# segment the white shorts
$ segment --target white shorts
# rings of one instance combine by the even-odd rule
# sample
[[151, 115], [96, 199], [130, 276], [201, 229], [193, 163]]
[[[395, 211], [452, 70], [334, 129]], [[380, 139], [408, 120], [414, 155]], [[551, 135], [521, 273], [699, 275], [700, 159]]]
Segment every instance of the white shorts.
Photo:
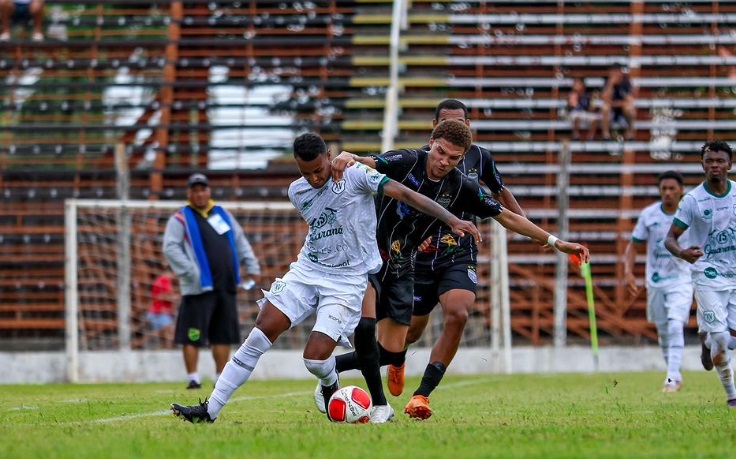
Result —
[[695, 297], [698, 305], [697, 312], [699, 331], [706, 332], [726, 332], [730, 329], [736, 330], [736, 288], [727, 290], [715, 291], [704, 290], [703, 288], [695, 288]]
[[316, 312], [316, 321], [312, 331], [320, 332], [335, 340], [339, 344], [350, 347], [348, 338], [354, 331], [360, 319], [362, 302], [368, 280], [368, 275], [339, 275], [327, 273], [304, 266], [298, 262], [290, 264], [290, 270], [281, 278], [276, 279], [268, 292], [263, 291], [265, 298], [257, 302], [262, 308], [266, 299], [288, 317], [293, 327], [299, 324]]
[[668, 320], [676, 320], [685, 323], [689, 320], [690, 311], [693, 303], [693, 286], [689, 279], [686, 282], [674, 284], [669, 286], [661, 287], [647, 287], [647, 320], [653, 323], [659, 327], [665, 326]]

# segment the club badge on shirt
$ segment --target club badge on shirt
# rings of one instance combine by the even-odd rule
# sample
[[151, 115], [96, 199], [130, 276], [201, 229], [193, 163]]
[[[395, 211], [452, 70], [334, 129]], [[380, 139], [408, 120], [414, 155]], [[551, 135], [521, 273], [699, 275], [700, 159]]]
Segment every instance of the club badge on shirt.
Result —
[[211, 227], [216, 231], [218, 235], [222, 235], [231, 229], [227, 222], [225, 222], [223, 218], [218, 214], [212, 214], [207, 220]]

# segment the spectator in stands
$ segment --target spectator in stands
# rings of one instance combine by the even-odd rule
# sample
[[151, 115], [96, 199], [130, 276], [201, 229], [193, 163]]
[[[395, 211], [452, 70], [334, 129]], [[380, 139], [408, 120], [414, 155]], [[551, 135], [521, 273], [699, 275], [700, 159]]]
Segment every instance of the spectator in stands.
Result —
[[173, 344], [174, 320], [175, 313], [174, 308], [174, 304], [176, 297], [173, 287], [173, 274], [170, 269], [168, 264], [166, 264], [162, 273], [154, 280], [151, 291], [152, 297], [152, 301], [146, 315], [149, 327], [158, 340], [161, 347], [166, 348], [171, 348]]
[[32, 40], [38, 42], [43, 41], [44, 37], [42, 31], [42, 27], [44, 15], [44, 0], [0, 0], [0, 23], [1, 27], [0, 34], [0, 41], [6, 41], [10, 40], [11, 34], [11, 26], [13, 22], [27, 24], [32, 18], [33, 24]]
[[582, 78], [575, 78], [573, 81], [572, 90], [569, 95], [567, 104], [569, 116], [572, 124], [572, 136], [574, 140], [580, 140], [580, 130], [581, 124], [588, 124], [588, 129], [587, 140], [593, 140], [601, 117], [598, 107], [594, 104], [595, 96], [588, 91]]
[[242, 228], [232, 215], [213, 201], [207, 177], [200, 172], [189, 177], [187, 193], [188, 204], [169, 218], [164, 235], [164, 253], [173, 271], [179, 279], [182, 299], [176, 323], [175, 342], [183, 345], [183, 354], [189, 381], [188, 389], [197, 389], [201, 387], [198, 366], [199, 348], [211, 345], [218, 379], [229, 358], [230, 346], [241, 342], [236, 299], [236, 293], [240, 282], [240, 262], [244, 262], [248, 275], [260, 276], [260, 267], [251, 247], [244, 235]]
[[601, 95], [602, 99], [601, 116], [601, 127], [603, 140], [611, 140], [611, 124], [619, 124], [626, 128], [625, 137], [628, 140], [634, 139], [635, 132], [636, 109], [634, 103], [635, 99], [631, 82], [628, 76], [624, 72], [623, 66], [617, 64], [610, 70]]
[[[680, 370], [684, 346], [684, 328], [688, 321], [693, 302], [693, 288], [691, 280], [689, 264], [668, 252], [664, 245], [665, 238], [673, 221], [675, 213], [684, 193], [684, 180], [682, 175], [675, 171], [666, 171], [658, 177], [660, 199], [642, 210], [625, 251], [624, 262], [625, 279], [629, 292], [635, 297], [640, 293], [634, 272], [637, 253], [646, 253], [647, 318], [655, 325], [667, 370], [662, 392], [678, 392], [682, 385], [682, 375]], [[679, 242], [684, 243], [684, 236]]]

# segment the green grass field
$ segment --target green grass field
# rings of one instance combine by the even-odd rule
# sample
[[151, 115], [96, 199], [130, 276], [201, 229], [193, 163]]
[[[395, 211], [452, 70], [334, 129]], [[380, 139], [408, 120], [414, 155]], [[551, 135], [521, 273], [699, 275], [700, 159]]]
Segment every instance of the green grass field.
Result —
[[[455, 458], [485, 457], [543, 458], [564, 457], [610, 458], [657, 457], [684, 458], [733, 456], [736, 439], [736, 415], [727, 409], [723, 392], [715, 373], [685, 373], [685, 387], [679, 394], [661, 394], [662, 373], [642, 373], [447, 377], [432, 397], [433, 417], [425, 421], [414, 421], [401, 414], [411, 392], [389, 400], [398, 413], [396, 421], [383, 425], [332, 425], [312, 404], [312, 381], [251, 381], [238, 391], [215, 424], [193, 425], [175, 419], [167, 408], [171, 402], [197, 403], [197, 398], [209, 395], [211, 382], [202, 391], [186, 391], [182, 384], [3, 386], [0, 404], [0, 458], [222, 458], [226, 457], [293, 458], [385, 458], [392, 457]], [[407, 386], [413, 389], [419, 380], [409, 378]], [[342, 385], [357, 384], [358, 380], [344, 380]]]

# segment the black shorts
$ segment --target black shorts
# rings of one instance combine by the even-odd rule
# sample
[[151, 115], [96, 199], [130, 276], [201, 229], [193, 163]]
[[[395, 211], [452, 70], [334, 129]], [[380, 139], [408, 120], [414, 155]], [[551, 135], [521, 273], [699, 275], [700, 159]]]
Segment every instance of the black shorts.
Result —
[[210, 345], [231, 344], [240, 344], [241, 340], [236, 298], [236, 294], [220, 291], [210, 291], [197, 295], [189, 295], [183, 296], [176, 323], [175, 338], [175, 343], [193, 345], [199, 347]]
[[470, 262], [458, 262], [442, 267], [435, 267], [434, 270], [418, 270], [415, 275], [414, 294], [414, 302], [413, 315], [418, 316], [423, 316], [429, 314], [437, 304], [440, 296], [450, 290], [456, 289], [467, 290], [476, 293], [477, 289], [477, 268], [475, 263]]
[[31, 20], [32, 17], [30, 11], [30, 4], [22, 3], [14, 3], [14, 9], [12, 14], [11, 19], [14, 23], [25, 23]]
[[369, 276], [369, 280], [376, 290], [377, 303], [376, 308], [377, 320], [379, 321], [385, 318], [389, 318], [400, 324], [408, 326], [411, 324], [411, 320], [413, 305], [414, 278], [413, 267], [409, 265], [401, 269], [395, 269], [391, 270], [387, 269], [387, 263], [385, 263], [380, 272]]

